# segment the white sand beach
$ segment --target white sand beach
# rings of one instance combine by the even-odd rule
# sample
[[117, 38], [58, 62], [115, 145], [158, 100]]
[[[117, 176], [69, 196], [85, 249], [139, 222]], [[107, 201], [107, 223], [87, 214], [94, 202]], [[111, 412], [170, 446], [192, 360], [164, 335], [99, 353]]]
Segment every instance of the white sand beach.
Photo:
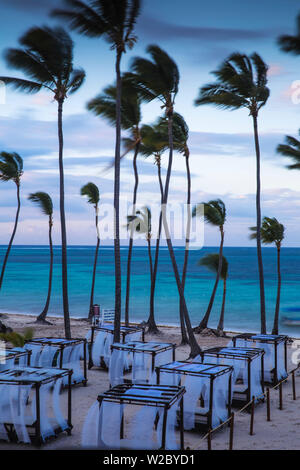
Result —
[[[267, 422], [267, 412], [266, 403], [258, 404], [255, 409], [254, 428], [254, 435], [249, 436], [250, 422], [250, 414], [246, 412], [238, 413], [238, 409], [234, 407], [235, 418], [233, 450], [298, 450], [300, 446], [299, 442], [300, 410], [299, 406], [300, 398], [300, 371], [296, 371], [296, 390], [299, 398], [294, 402], [292, 394], [292, 381], [290, 377], [283, 387], [283, 410], [278, 410], [279, 400], [279, 390], [271, 390], [271, 421]], [[72, 388], [72, 420], [73, 426], [72, 435], [61, 434], [54, 440], [49, 442], [41, 448], [47, 450], [54, 449], [79, 449], [81, 444], [81, 432], [86, 415], [90, 407], [95, 401], [99, 393], [103, 392], [109, 388], [108, 372], [95, 368], [88, 370], [88, 383], [86, 387], [79, 385]], [[25, 328], [34, 327], [34, 337], [49, 336], [64, 337], [63, 318], [51, 318], [52, 325], [46, 326], [34, 324], [35, 317], [27, 315], [9, 315], [3, 321], [8, 326], [19, 332], [23, 332]], [[155, 336], [146, 335], [145, 340], [160, 340], [164, 342], [180, 343], [180, 328], [161, 326], [161, 335]], [[185, 448], [207, 450], [207, 439], [202, 439], [204, 435], [197, 432], [189, 432], [185, 431]], [[212, 450], [224, 450], [228, 448], [229, 436], [229, 428], [226, 426], [212, 434]], [[226, 338], [219, 338], [212, 336], [196, 335], [201, 348], [226, 345], [234, 333], [228, 333]], [[89, 329], [89, 325], [86, 321], [71, 319], [72, 337], [85, 337]], [[187, 359], [189, 352], [189, 346], [178, 346], [176, 350], [176, 359], [182, 360]], [[9, 449], [35, 449], [29, 445], [0, 443], [0, 450]], [[289, 345], [289, 362], [288, 371], [296, 367], [291, 363], [290, 358], [292, 350]], [[63, 401], [66, 397], [66, 392], [63, 392]]]

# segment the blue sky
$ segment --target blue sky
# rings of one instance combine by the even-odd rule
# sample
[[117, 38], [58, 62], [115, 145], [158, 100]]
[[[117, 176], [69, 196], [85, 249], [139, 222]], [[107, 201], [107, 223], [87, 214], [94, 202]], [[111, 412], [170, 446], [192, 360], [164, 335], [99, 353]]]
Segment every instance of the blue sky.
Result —
[[[142, 12], [136, 29], [139, 40], [133, 51], [125, 55], [122, 65], [122, 71], [128, 70], [132, 56], [143, 55], [148, 44], [157, 43], [176, 60], [180, 70], [180, 89], [176, 102], [176, 110], [184, 116], [190, 128], [190, 138], [192, 182], [192, 202], [196, 203], [219, 197], [226, 202], [228, 216], [226, 234], [227, 245], [238, 246], [255, 245], [248, 238], [248, 227], [255, 224], [255, 160], [251, 120], [245, 110], [230, 112], [204, 106], [196, 109], [193, 104], [200, 86], [214, 79], [210, 73], [234, 50], [247, 53], [258, 52], [269, 65], [270, 99], [260, 115], [259, 123], [262, 155], [262, 214], [277, 218], [286, 225], [286, 246], [299, 246], [300, 173], [288, 171], [285, 167], [287, 160], [276, 155], [275, 150], [286, 134], [296, 135], [300, 126], [300, 105], [292, 104], [291, 87], [294, 81], [300, 80], [300, 58], [282, 53], [275, 42], [280, 33], [295, 33], [295, 20], [300, 8], [298, 0], [240, 2], [236, 0], [201, 2], [194, 0], [144, 0]], [[91, 180], [100, 186], [102, 204], [111, 203], [113, 191], [113, 172], [104, 171], [114, 152], [114, 130], [103, 121], [86, 112], [86, 102], [114, 80], [114, 54], [104, 40], [87, 38], [71, 33], [75, 43], [75, 64], [86, 69], [87, 79], [81, 90], [66, 101], [64, 118], [66, 202], [68, 240], [69, 244], [93, 244], [95, 238], [92, 208], [79, 196], [80, 186]], [[53, 196], [55, 210], [54, 240], [59, 244], [58, 181], [56, 119], [56, 104], [46, 92], [28, 96], [7, 89], [6, 102], [0, 106], [0, 136], [1, 150], [16, 151], [23, 156], [25, 170], [22, 187], [22, 209], [16, 244], [47, 243], [47, 221], [26, 198], [31, 191], [46, 190]], [[1, 0], [1, 48], [17, 46], [17, 39], [32, 25], [54, 25], [58, 21], [48, 17], [47, 12], [63, 2], [59, 0]], [[11, 232], [16, 206], [14, 183], [0, 183], [0, 244], [6, 244]], [[153, 160], [139, 160], [140, 181], [139, 202], [142, 205], [160, 201]], [[185, 164], [182, 156], [176, 155], [169, 201], [181, 202], [185, 200]], [[123, 202], [130, 200], [133, 186], [132, 155], [122, 165], [121, 198]], [[143, 121], [149, 123], [156, 119], [161, 112], [158, 102], [143, 106]], [[207, 227], [205, 231], [205, 245], [218, 245], [218, 232]], [[7, 69], [1, 55], [0, 62], [0, 74], [21, 75], [17, 71]], [[168, 161], [164, 156], [164, 168]]]

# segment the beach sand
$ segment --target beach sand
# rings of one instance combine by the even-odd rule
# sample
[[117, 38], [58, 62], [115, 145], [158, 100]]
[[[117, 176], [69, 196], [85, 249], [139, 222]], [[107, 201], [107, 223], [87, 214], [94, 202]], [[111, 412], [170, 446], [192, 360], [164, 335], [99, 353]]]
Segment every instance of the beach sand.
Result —
[[[232, 409], [235, 413], [234, 439], [233, 444], [234, 450], [298, 450], [300, 446], [300, 372], [296, 371], [296, 390], [299, 397], [295, 402], [292, 396], [292, 381], [291, 376], [283, 386], [283, 410], [278, 410], [279, 400], [279, 390], [271, 390], [271, 421], [267, 423], [267, 413], [266, 402], [255, 406], [254, 429], [254, 435], [249, 436], [250, 422], [250, 414], [246, 412], [239, 413], [237, 408]], [[95, 401], [99, 393], [103, 392], [109, 388], [108, 372], [93, 367], [88, 373], [88, 382], [87, 386], [78, 385], [72, 389], [72, 420], [73, 426], [72, 435], [61, 434], [54, 440], [50, 441], [41, 448], [47, 450], [56, 449], [79, 449], [81, 444], [81, 432], [86, 415], [90, 407]], [[64, 326], [62, 318], [54, 317], [48, 318], [52, 325], [39, 325], [34, 323], [35, 317], [28, 315], [9, 315], [1, 319], [4, 323], [19, 332], [23, 332], [26, 327], [34, 328], [34, 337], [49, 336], [64, 337]], [[159, 335], [152, 336], [146, 333], [145, 341], [153, 340], [180, 344], [180, 329], [176, 327], [161, 326]], [[212, 450], [222, 450], [228, 448], [229, 434], [229, 428], [226, 426], [212, 434]], [[185, 447], [192, 449], [207, 449], [207, 442], [200, 433], [185, 431]], [[226, 345], [234, 333], [227, 333], [227, 338], [219, 338], [212, 336], [196, 335], [201, 348]], [[75, 319], [71, 320], [72, 337], [85, 337], [90, 328], [86, 321]], [[6, 449], [35, 449], [29, 445], [0, 443], [0, 451]], [[188, 358], [189, 346], [179, 346], [176, 350], [176, 359], [183, 360]], [[288, 371], [296, 367], [289, 360]], [[66, 399], [66, 392], [62, 392], [62, 402]], [[291, 347], [289, 346], [289, 358], [291, 355]]]

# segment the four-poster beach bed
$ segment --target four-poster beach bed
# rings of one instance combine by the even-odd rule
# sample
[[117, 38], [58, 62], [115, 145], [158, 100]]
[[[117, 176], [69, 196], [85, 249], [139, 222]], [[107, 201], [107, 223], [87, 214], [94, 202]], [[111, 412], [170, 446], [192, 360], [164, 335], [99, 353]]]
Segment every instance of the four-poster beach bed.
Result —
[[233, 404], [242, 402], [243, 403], [248, 403], [255, 397], [257, 401], [263, 401], [262, 395], [264, 391], [263, 370], [264, 372], [264, 350], [252, 348], [216, 347], [202, 351], [199, 356], [195, 359], [196, 362], [200, 360], [205, 363], [229, 365], [233, 367], [232, 384], [232, 398]]
[[276, 335], [243, 333], [232, 337], [232, 345], [238, 347], [244, 347], [259, 348], [265, 350], [264, 361], [264, 382], [276, 385], [278, 382], [287, 377], [287, 350], [288, 336], [282, 335]]
[[168, 384], [184, 386], [186, 390], [184, 401], [184, 429], [187, 430], [205, 427], [207, 430], [212, 429], [218, 426], [229, 418], [231, 414], [231, 386], [233, 367], [229, 366], [207, 364], [183, 361], [176, 361], [156, 368], [157, 376], [157, 384]]
[[[32, 444], [36, 446], [40, 446], [50, 439], [55, 437], [62, 432], [66, 432], [70, 436], [72, 427], [71, 418], [71, 381], [72, 371], [56, 369], [25, 367], [18, 366], [16, 369], [11, 369], [0, 371], [0, 440], [18, 443]], [[66, 378], [68, 394], [67, 410], [63, 415], [60, 405], [60, 393], [61, 387]]]
[[[46, 368], [56, 367], [62, 369], [69, 369], [73, 371], [72, 380], [72, 385], [78, 384], [82, 383], [85, 387], [87, 383], [87, 369], [86, 346], [86, 339], [76, 338], [68, 340], [61, 338], [45, 337], [43, 338], [35, 338], [25, 343], [25, 350], [31, 350], [30, 365], [34, 367], [48, 367]], [[64, 379], [64, 385], [68, 384], [66, 376]], [[81, 358], [83, 358], [83, 371], [81, 367]]]

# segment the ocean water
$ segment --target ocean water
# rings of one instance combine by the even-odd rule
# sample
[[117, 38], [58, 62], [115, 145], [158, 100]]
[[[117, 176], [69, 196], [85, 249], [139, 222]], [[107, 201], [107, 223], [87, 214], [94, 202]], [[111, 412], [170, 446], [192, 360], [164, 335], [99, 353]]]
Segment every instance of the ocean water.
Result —
[[[14, 246], [11, 251], [2, 290], [0, 294], [0, 312], [7, 312], [31, 314], [39, 314], [43, 308], [47, 293], [49, 252], [47, 246]], [[224, 253], [229, 263], [229, 272], [227, 284], [227, 297], [225, 313], [225, 328], [237, 331], [260, 331], [259, 308], [259, 290], [256, 248], [225, 247]], [[94, 252], [94, 246], [69, 246], [68, 251], [68, 261], [69, 271], [68, 275], [70, 312], [73, 317], [85, 317], [88, 311]], [[209, 301], [215, 278], [213, 274], [197, 264], [199, 259], [206, 253], [216, 252], [218, 248], [211, 247], [190, 251], [186, 289], [186, 300], [193, 325], [197, 325], [204, 314]], [[155, 311], [157, 323], [179, 325], [179, 299], [167, 248], [163, 246], [160, 251], [156, 294]], [[149, 310], [150, 275], [147, 248], [142, 247], [134, 247], [132, 262], [131, 293], [131, 304], [130, 315], [132, 320], [137, 321], [147, 320]], [[285, 315], [285, 308], [300, 307], [300, 248], [282, 248], [282, 284], [281, 315]], [[114, 307], [114, 268], [113, 247], [100, 247], [95, 292], [95, 302], [106, 308]], [[275, 307], [277, 282], [276, 263], [276, 249], [263, 247], [263, 256], [265, 279], [267, 319], [268, 332], [271, 329]], [[62, 315], [61, 293], [60, 248], [54, 247], [54, 266], [53, 287], [49, 315]], [[215, 327], [218, 321], [222, 298], [222, 283], [220, 281], [209, 325]], [[121, 249], [122, 271], [122, 308], [124, 308], [126, 277], [127, 248]], [[300, 328], [281, 325], [281, 332], [300, 336]], [[184, 249], [176, 246], [175, 251], [178, 264], [181, 270], [184, 256]], [[0, 245], [0, 266], [3, 259], [6, 247]]]

